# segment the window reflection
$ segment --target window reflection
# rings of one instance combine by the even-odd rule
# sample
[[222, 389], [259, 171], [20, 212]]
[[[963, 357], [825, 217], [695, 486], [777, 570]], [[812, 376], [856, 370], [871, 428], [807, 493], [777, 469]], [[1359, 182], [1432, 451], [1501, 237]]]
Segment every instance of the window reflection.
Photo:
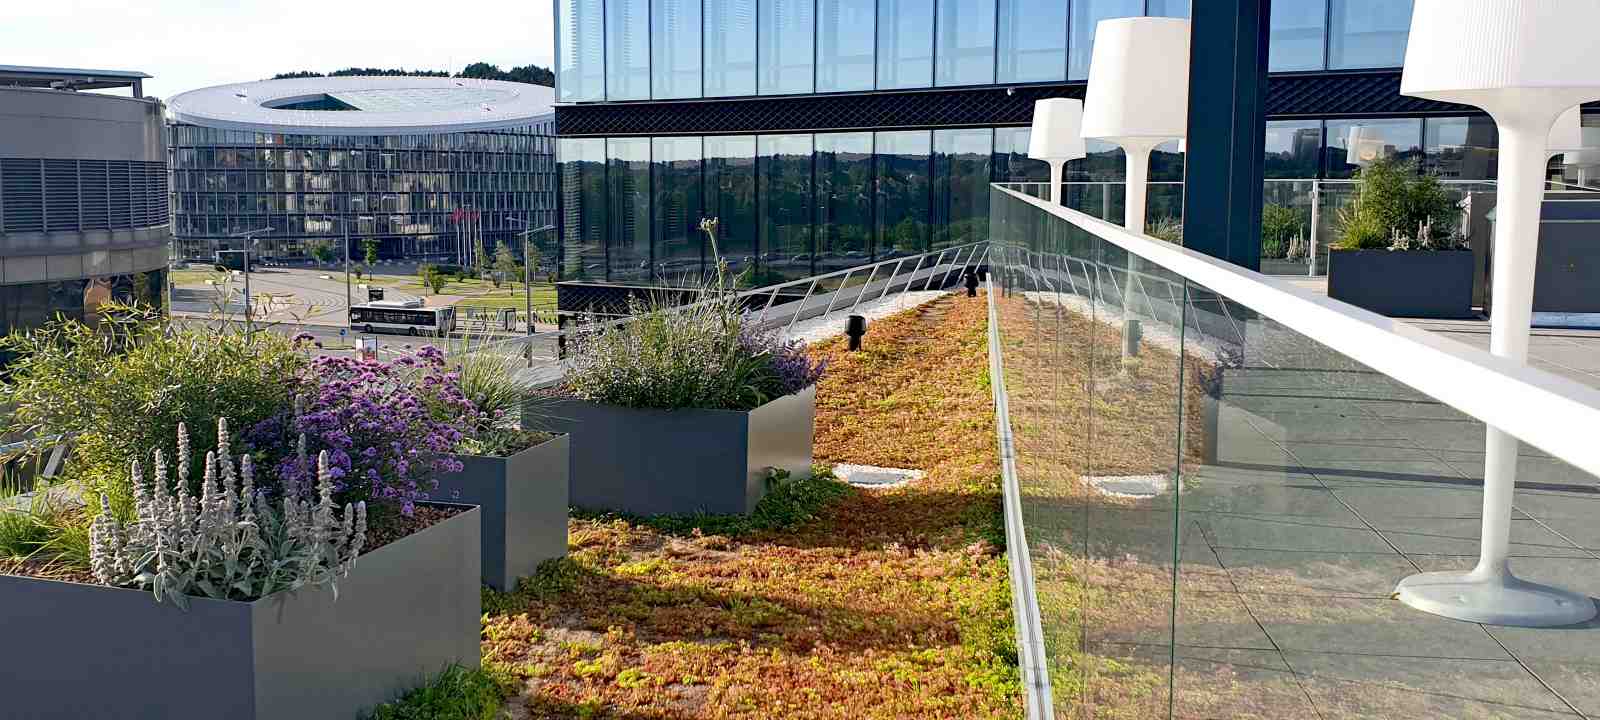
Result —
[[934, 178], [932, 223], [934, 229], [933, 250], [976, 242], [987, 238], [993, 131], [987, 128], [942, 130], [934, 131]]
[[607, 144], [611, 235], [606, 254], [609, 280], [623, 282], [648, 280], [650, 264], [650, 138], [609, 138]]
[[873, 133], [828, 133], [816, 135], [815, 221], [818, 251], [817, 272], [825, 273], [869, 262], [871, 253], [873, 166]]
[[700, 137], [658, 137], [653, 140], [652, 155], [653, 179], [652, 197], [654, 244], [653, 254], [656, 282], [679, 287], [694, 287], [700, 285], [704, 246], [703, 235], [698, 227], [702, 216], [702, 184], [701, 174], [702, 142]]
[[997, 81], [1001, 83], [1059, 81], [1066, 78], [1068, 3], [1060, 0], [998, 0], [998, 55]]
[[755, 265], [757, 226], [756, 219], [756, 140], [754, 136], [712, 136], [704, 138], [705, 215], [718, 218], [717, 238], [719, 251], [733, 273], [752, 271]]
[[935, 84], [942, 86], [986, 84], [995, 82], [995, 0], [942, 0], [938, 5], [937, 28], [938, 47], [937, 52], [938, 63]]
[[814, 33], [813, 0], [759, 0], [759, 93], [764, 95], [808, 93], [813, 90]]
[[707, 97], [754, 95], [756, 88], [756, 0], [704, 0], [704, 92]]
[[561, 274], [565, 280], [605, 279], [605, 247], [607, 236], [606, 140], [594, 138], [559, 138], [557, 147], [564, 210], [562, 233], [563, 252]]
[[757, 140], [758, 199], [761, 227], [756, 286], [812, 275], [812, 177], [811, 172], [812, 136], [808, 134], [794, 135], [761, 135]]
[[648, 99], [650, 95], [650, 73], [649, 0], [606, 0], [606, 98], [610, 100], [627, 100]]
[[818, 0], [817, 39], [817, 92], [829, 92], [871, 90], [874, 85], [874, 47], [876, 27], [875, 0]]
[[1291, 71], [1318, 70], [1324, 68], [1324, 47], [1327, 13], [1327, 0], [1274, 0], [1271, 8], [1269, 62], [1269, 71]]
[[1326, 161], [1325, 177], [1331, 179], [1352, 178], [1360, 167], [1377, 158], [1416, 159], [1421, 155], [1421, 119], [1380, 119], [1331, 121], [1327, 122]]
[[931, 135], [929, 131], [876, 132], [877, 172], [876, 240], [877, 258], [883, 259], [925, 252], [929, 243], [928, 222], [931, 190], [930, 167]]
[[1264, 178], [1280, 178], [1301, 179], [1317, 177], [1322, 140], [1321, 121], [1271, 121], [1266, 124], [1264, 170]]
[[881, 89], [927, 87], [933, 83], [933, 0], [878, 0], [878, 58], [877, 87]]
[[701, 96], [701, 38], [702, 24], [700, 0], [654, 0], [651, 18], [652, 96], [659, 99], [692, 98]]
[[1470, 180], [1491, 180], [1497, 177], [1498, 155], [1498, 132], [1494, 121], [1488, 117], [1432, 118], [1425, 120], [1424, 157], [1424, 170], [1442, 178]]
[[1087, 79], [1092, 56], [1093, 39], [1098, 21], [1114, 18], [1140, 16], [1144, 13], [1143, 0], [1073, 0], [1072, 5], [1069, 74], [1069, 80]]
[[1329, 36], [1329, 69], [1396, 67], [1403, 65], [1412, 11], [1412, 0], [1331, 0], [1329, 16], [1331, 21]]

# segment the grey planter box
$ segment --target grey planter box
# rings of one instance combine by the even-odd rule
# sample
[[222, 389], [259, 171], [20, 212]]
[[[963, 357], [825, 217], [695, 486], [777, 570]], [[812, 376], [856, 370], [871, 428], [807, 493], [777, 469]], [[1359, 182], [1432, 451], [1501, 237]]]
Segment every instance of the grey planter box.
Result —
[[471, 508], [429, 528], [361, 556], [349, 577], [339, 580], [337, 601], [326, 588], [273, 595], [250, 603], [192, 598], [188, 611], [157, 601], [146, 591], [0, 575], [0, 635], [11, 652], [0, 655], [0, 673], [5, 691], [3, 716], [34, 719], [267, 720], [352, 720], [373, 706], [393, 699], [453, 663], [476, 668], [480, 661], [479, 510]]
[[1473, 254], [1469, 251], [1333, 250], [1330, 254], [1328, 293], [1330, 297], [1389, 317], [1424, 318], [1469, 318], [1475, 316], [1472, 308]]
[[566, 555], [568, 536], [569, 435], [562, 435], [508, 457], [456, 455], [464, 465], [462, 472], [442, 477], [435, 496], [443, 500], [479, 505], [482, 512], [482, 582], [500, 591], [514, 590], [518, 578], [531, 575], [541, 562]]
[[766, 491], [768, 468], [786, 469], [791, 478], [810, 477], [815, 406], [815, 387], [778, 399], [750, 411], [633, 409], [569, 399], [533, 399], [523, 417], [538, 417], [539, 428], [571, 435], [570, 503], [576, 507], [644, 515], [745, 514], [753, 510]]

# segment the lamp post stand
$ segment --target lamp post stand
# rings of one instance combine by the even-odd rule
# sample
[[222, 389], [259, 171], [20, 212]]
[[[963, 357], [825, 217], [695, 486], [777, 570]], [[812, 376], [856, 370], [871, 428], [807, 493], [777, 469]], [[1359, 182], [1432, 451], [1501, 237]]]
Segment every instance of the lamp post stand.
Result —
[[[1583, 594], [1516, 578], [1509, 565], [1509, 539], [1520, 441], [1498, 428], [1488, 425], [1480, 559], [1473, 570], [1422, 573], [1405, 578], [1397, 586], [1398, 600], [1421, 611], [1465, 621], [1524, 627], [1552, 627], [1582, 623], [1596, 616], [1595, 602]], [[1548, 134], [1557, 117], [1571, 105], [1565, 101], [1533, 102], [1525, 96], [1506, 108], [1485, 107], [1498, 125], [1500, 136], [1498, 206], [1494, 243], [1491, 322], [1491, 354], [1521, 362], [1527, 361], [1540, 219], [1548, 155]]]
[[1144, 234], [1146, 226], [1148, 182], [1150, 159], [1154, 149], [1174, 138], [1116, 138], [1124, 150], [1126, 158], [1126, 180], [1124, 228], [1138, 234]]

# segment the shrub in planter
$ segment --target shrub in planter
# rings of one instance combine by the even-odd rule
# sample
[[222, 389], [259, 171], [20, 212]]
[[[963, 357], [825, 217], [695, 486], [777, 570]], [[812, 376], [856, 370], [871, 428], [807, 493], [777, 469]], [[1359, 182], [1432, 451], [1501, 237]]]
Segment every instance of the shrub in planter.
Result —
[[[431, 525], [381, 529], [367, 526], [365, 506], [357, 502], [337, 508], [335, 471], [325, 453], [320, 459], [313, 500], [259, 485], [250, 457], [235, 459], [224, 421], [215, 450], [206, 454], [198, 496], [189, 492], [189, 444], [181, 434], [176, 476], [169, 480], [165, 457], [157, 453], [153, 478], [147, 479], [137, 468], [130, 474], [137, 512], [128, 523], [105, 511], [93, 521], [90, 571], [97, 584], [0, 573], [0, 605], [7, 609], [0, 626], [9, 640], [30, 651], [0, 656], [0, 675], [28, 690], [7, 695], [6, 712], [33, 718], [126, 717], [199, 718], [347, 718], [399, 694], [418, 677], [450, 664], [477, 665], [480, 603], [477, 560], [478, 513], [474, 508], [430, 506]], [[94, 678], [94, 692], [81, 692], [85, 676]]]
[[635, 305], [632, 321], [580, 333], [572, 343], [572, 359], [560, 395], [543, 408], [545, 426], [572, 433], [571, 500], [578, 507], [641, 514], [748, 513], [765, 493], [770, 470], [782, 469], [797, 478], [810, 475], [814, 386], [825, 369], [806, 356], [803, 345], [758, 328], [742, 312], [734, 295], [717, 287], [704, 292], [702, 302], [685, 308]]
[[1340, 211], [1335, 227], [1339, 235], [1329, 257], [1329, 297], [1386, 315], [1401, 317], [1451, 318], [1470, 317], [1473, 267], [1471, 252], [1463, 248], [1454, 226], [1455, 205], [1435, 176], [1418, 174], [1415, 163], [1383, 160], [1364, 167], [1358, 175], [1358, 194], [1354, 203]]

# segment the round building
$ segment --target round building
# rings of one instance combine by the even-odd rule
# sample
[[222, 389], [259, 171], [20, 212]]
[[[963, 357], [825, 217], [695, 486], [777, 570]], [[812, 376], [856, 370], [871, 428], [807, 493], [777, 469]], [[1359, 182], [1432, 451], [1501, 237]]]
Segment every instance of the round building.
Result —
[[[81, 320], [93, 318], [99, 306], [111, 300], [161, 307], [171, 235], [162, 104], [142, 95], [142, 72], [0, 65], [0, 333], [36, 328], [58, 315]], [[86, 91], [129, 88], [129, 96]]]
[[[445, 77], [327, 77], [272, 80], [225, 85], [182, 93], [170, 100], [174, 231], [180, 258], [210, 262], [223, 250], [243, 250], [248, 236], [257, 255], [267, 261], [298, 261], [316, 256], [319, 245], [342, 255], [347, 237], [353, 258], [364, 258], [370, 246], [381, 259], [471, 263], [490, 256], [502, 241], [520, 256], [522, 232], [554, 223], [556, 215], [553, 89], [539, 85]], [[533, 239], [547, 259], [554, 257], [554, 233], [537, 233]]]

